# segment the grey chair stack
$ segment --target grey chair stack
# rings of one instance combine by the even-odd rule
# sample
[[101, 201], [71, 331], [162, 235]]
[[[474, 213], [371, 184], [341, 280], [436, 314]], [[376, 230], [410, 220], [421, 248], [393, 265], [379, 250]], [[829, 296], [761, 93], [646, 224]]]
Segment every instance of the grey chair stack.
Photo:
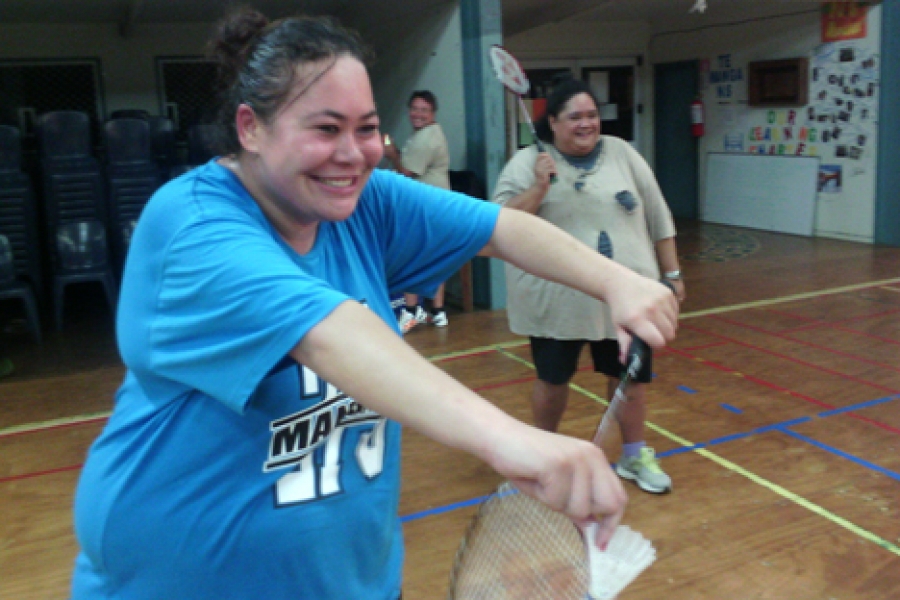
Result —
[[10, 245], [14, 262], [13, 266], [17, 279], [30, 283], [38, 298], [43, 295], [43, 279], [38, 222], [38, 209], [32, 181], [29, 175], [22, 171], [22, 155], [20, 135], [18, 128], [7, 126], [0, 126], [0, 234], [6, 237]]
[[[57, 328], [62, 329], [66, 286], [74, 282], [97, 281], [103, 284], [114, 313], [116, 303], [115, 282], [110, 265], [106, 232], [109, 222], [109, 215], [104, 174], [91, 152], [90, 121], [85, 113], [73, 111], [60, 111], [41, 115], [38, 121], [38, 135], [41, 152], [41, 166], [44, 189], [44, 210], [54, 283], [54, 304]], [[83, 250], [91, 255], [91, 261], [71, 256]]]
[[159, 167], [154, 159], [150, 137], [150, 128], [147, 120], [123, 118], [108, 121], [104, 127], [107, 159], [106, 172], [109, 195], [109, 224], [110, 240], [117, 269], [122, 271], [133, 231], [145, 205], [161, 183]]
[[180, 166], [182, 162], [179, 158], [176, 143], [176, 134], [174, 122], [170, 118], [159, 116], [152, 116], [147, 119], [149, 128], [151, 149], [155, 161], [160, 172], [161, 181], [166, 182], [184, 171]]
[[40, 319], [36, 300], [32, 289], [29, 283], [21, 280], [17, 277], [11, 243], [6, 236], [0, 235], [0, 299], [19, 299], [23, 302], [29, 327], [36, 342], [40, 344], [42, 339]]

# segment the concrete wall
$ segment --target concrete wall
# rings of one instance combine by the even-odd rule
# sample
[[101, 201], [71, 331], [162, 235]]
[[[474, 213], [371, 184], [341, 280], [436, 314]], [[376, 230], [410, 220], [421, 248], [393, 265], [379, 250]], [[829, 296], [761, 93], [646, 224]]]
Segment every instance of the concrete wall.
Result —
[[[115, 24], [76, 24], [0, 25], [0, 60], [97, 58], [101, 60], [103, 85], [107, 113], [124, 108], [144, 109], [155, 115], [160, 113], [155, 60], [159, 56], [202, 56], [213, 23], [189, 24], [139, 24], [128, 37], [121, 37]], [[462, 170], [466, 165], [465, 110], [459, 11], [455, 4], [446, 4], [421, 14], [419, 29], [395, 37], [393, 42], [375, 50], [377, 59], [371, 70], [374, 91], [386, 132], [403, 141], [412, 133], [406, 115], [406, 100], [414, 89], [430, 89], [438, 96], [440, 107], [438, 118], [447, 134], [451, 155], [451, 168]], [[344, 23], [353, 28], [353, 23], [344, 18]]]
[[210, 31], [210, 24], [186, 24], [142, 25], [135, 28], [133, 34], [125, 39], [119, 35], [115, 24], [26, 24], [12, 26], [0, 24], [0, 60], [87, 58], [99, 58], [102, 65], [103, 86], [106, 94], [106, 107], [108, 112], [125, 108], [145, 109], [152, 114], [159, 114], [159, 103], [156, 86], [155, 56], [201, 56]]

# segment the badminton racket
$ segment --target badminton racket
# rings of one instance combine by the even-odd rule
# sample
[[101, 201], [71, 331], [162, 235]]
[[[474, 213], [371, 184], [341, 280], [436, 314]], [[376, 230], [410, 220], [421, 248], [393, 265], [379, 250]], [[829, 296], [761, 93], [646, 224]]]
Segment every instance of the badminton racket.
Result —
[[655, 560], [656, 553], [651, 543], [638, 533], [625, 526], [618, 526], [605, 552], [596, 547], [596, 523], [591, 523], [581, 533], [570, 519], [521, 493], [509, 482], [503, 484], [481, 505], [458, 550], [451, 575], [448, 600], [611, 600]]
[[[530, 112], [524, 102], [523, 97], [530, 90], [530, 83], [528, 78], [518, 61], [506, 50], [501, 45], [493, 45], [490, 49], [489, 53], [492, 67], [496, 76], [503, 85], [518, 98], [519, 105], [532, 134], [539, 153], [545, 153], [545, 148], [538, 136], [531, 117]], [[551, 183], [556, 182], [556, 174], [551, 174]]]
[[[627, 402], [626, 390], [629, 383], [639, 373], [649, 354], [649, 347], [643, 340], [636, 336], [632, 336], [632, 340], [628, 351], [625, 370], [596, 431], [592, 441], [596, 446], [601, 447], [611, 422], [614, 420], [622, 403]], [[659, 281], [668, 288], [674, 295], [676, 292], [673, 284], [665, 279]]]
[[601, 447], [610, 424], [615, 418], [622, 403], [627, 402], [626, 389], [631, 380], [637, 376], [646, 360], [649, 350], [647, 344], [637, 336], [633, 336], [628, 352], [625, 370], [592, 440], [595, 445]]

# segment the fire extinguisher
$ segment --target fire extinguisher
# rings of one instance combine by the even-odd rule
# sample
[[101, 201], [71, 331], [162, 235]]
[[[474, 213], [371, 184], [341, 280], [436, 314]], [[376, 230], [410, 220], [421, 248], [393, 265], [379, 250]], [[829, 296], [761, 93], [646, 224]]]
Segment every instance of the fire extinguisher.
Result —
[[704, 107], [701, 99], [698, 95], [691, 104], [691, 132], [694, 137], [701, 137], [705, 134], [704, 125]]

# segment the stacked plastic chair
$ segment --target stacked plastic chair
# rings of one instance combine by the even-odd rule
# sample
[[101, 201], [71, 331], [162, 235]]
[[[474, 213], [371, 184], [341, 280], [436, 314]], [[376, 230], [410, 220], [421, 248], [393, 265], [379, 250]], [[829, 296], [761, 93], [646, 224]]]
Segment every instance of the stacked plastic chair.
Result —
[[[90, 121], [85, 113], [73, 111], [60, 111], [41, 115], [38, 122], [46, 224], [54, 281], [54, 302], [57, 329], [63, 326], [65, 287], [72, 282], [97, 281], [104, 285], [114, 313], [116, 295], [105, 232], [109, 219], [103, 171], [91, 152]], [[92, 260], [74, 259], [67, 253], [74, 248], [91, 254]], [[85, 240], [89, 238], [91, 243], [85, 242], [72, 247], [69, 240]]]
[[147, 121], [149, 127], [151, 150], [160, 173], [161, 180], [165, 182], [184, 171], [181, 167], [176, 146], [176, 134], [174, 122], [170, 118], [159, 116], [150, 116]]
[[109, 193], [110, 229], [111, 245], [119, 273], [123, 269], [133, 230], [145, 205], [161, 183], [160, 172], [152, 151], [148, 121], [140, 119], [114, 119], [107, 122], [104, 127], [107, 156], [106, 174]]
[[20, 280], [17, 276], [12, 247], [6, 236], [0, 234], [0, 299], [18, 298], [23, 302], [28, 323], [36, 342], [41, 344], [42, 338], [40, 320], [36, 301], [33, 290], [28, 282]]
[[0, 126], [0, 234], [6, 237], [11, 247], [17, 279], [28, 282], [39, 297], [43, 294], [43, 282], [38, 221], [38, 212], [32, 180], [22, 169], [22, 156], [20, 134], [18, 128], [7, 126]]

